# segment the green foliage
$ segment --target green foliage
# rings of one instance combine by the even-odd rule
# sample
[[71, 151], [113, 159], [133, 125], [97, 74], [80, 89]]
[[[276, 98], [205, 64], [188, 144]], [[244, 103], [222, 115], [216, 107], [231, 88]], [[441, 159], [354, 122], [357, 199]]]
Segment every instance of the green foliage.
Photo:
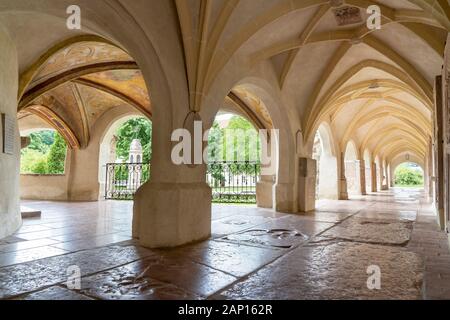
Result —
[[32, 173], [35, 174], [41, 174], [43, 175], [48, 174], [48, 167], [47, 162], [45, 157], [41, 159], [38, 162], [33, 165], [32, 169]]
[[[220, 128], [219, 124], [216, 120], [209, 132], [208, 143], [208, 158], [210, 162], [227, 161], [254, 161], [259, 159], [260, 151], [260, 141], [258, 133], [250, 122], [244, 118], [239, 116], [233, 116], [230, 120], [228, 126], [224, 129]], [[215, 163], [209, 165], [208, 171], [214, 179], [214, 184], [222, 184], [225, 179], [223, 175], [225, 171], [222, 164]], [[255, 174], [255, 169], [254, 165], [240, 164], [229, 164], [228, 169], [234, 174], [243, 174], [241, 173]], [[231, 146], [234, 151], [231, 159], [227, 158], [227, 148]], [[256, 170], [259, 172], [260, 168], [258, 164]], [[256, 153], [254, 148], [256, 144]], [[218, 185], [213, 187], [220, 187]]]
[[[239, 116], [233, 116], [230, 120], [228, 126], [224, 129], [221, 128], [216, 120], [209, 132], [208, 143], [208, 155], [209, 161], [255, 161], [259, 158], [260, 150], [260, 142], [258, 133], [250, 122], [244, 118]], [[231, 155], [232, 158], [227, 158], [227, 147], [232, 147], [234, 152]], [[256, 144], [256, 151], [255, 153], [254, 146]]]
[[[37, 174], [41, 174], [42, 170], [42, 162], [46, 163], [46, 155], [38, 151], [33, 149], [26, 148], [22, 150], [21, 155], [21, 173], [26, 174], [31, 174], [35, 173]], [[45, 169], [44, 172], [46, 171]]]
[[64, 139], [59, 134], [52, 131], [47, 130], [34, 133], [30, 135], [31, 140], [29, 146], [21, 151], [21, 174], [63, 174], [64, 170], [66, 151], [67, 148]]
[[[226, 159], [232, 161], [236, 159], [240, 161], [255, 161], [259, 159], [260, 151], [260, 141], [258, 133], [250, 122], [244, 118], [239, 116], [235, 116], [231, 118], [231, 119], [226, 129], [224, 145], [225, 155], [227, 151], [226, 148], [231, 145], [233, 146], [234, 154], [234, 159]], [[226, 141], [231, 138], [233, 141]], [[256, 150], [254, 149], [256, 144]]]
[[51, 130], [45, 130], [37, 132], [30, 134], [30, 140], [31, 138], [30, 144], [27, 149], [35, 150], [40, 152], [44, 154], [48, 152], [51, 146], [54, 142], [55, 136], [55, 132]]
[[50, 149], [47, 160], [47, 174], [63, 174], [65, 169], [66, 149], [67, 149], [66, 144], [63, 138], [58, 134], [55, 135], [55, 140]]
[[422, 186], [424, 182], [424, 180], [423, 173], [417, 170], [414, 170], [410, 168], [403, 166], [401, 166], [396, 170], [395, 175], [395, 185], [400, 186]]
[[129, 157], [129, 151], [131, 143], [134, 139], [139, 139], [142, 145], [143, 149], [143, 163], [149, 163], [151, 158], [152, 152], [151, 148], [152, 132], [152, 125], [150, 121], [145, 118], [141, 117], [137, 118], [131, 119], [126, 122], [118, 129], [117, 134], [118, 139], [116, 147], [116, 153], [118, 157], [124, 161], [127, 161]]
[[209, 161], [222, 161], [224, 157], [224, 148], [223, 143], [224, 135], [223, 131], [220, 127], [218, 122], [214, 121], [213, 125], [210, 130], [209, 132], [208, 141], [208, 157]]

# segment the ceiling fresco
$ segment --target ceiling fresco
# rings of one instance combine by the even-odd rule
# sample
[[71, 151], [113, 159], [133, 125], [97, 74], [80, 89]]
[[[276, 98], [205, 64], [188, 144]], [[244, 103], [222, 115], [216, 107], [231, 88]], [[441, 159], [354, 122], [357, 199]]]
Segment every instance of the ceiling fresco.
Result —
[[[106, 112], [112, 108], [127, 104], [135, 108], [143, 115], [151, 118], [151, 103], [144, 79], [140, 71], [136, 69], [135, 63], [129, 55], [118, 47], [108, 43], [89, 41], [74, 42], [57, 50], [52, 49], [46, 54], [47, 58], [34, 70], [27, 71], [23, 74], [33, 74], [21, 97], [19, 114], [22, 118], [30, 114], [40, 117], [60, 132], [72, 148], [85, 147], [89, 144], [90, 132], [96, 121]], [[81, 77], [77, 72], [81, 67], [86, 70]], [[129, 64], [130, 69], [126, 69]]]
[[[143, 115], [151, 119], [152, 115], [152, 107], [149, 93], [144, 79], [141, 72], [133, 60], [125, 51], [107, 42], [91, 41], [73, 41], [69, 38], [66, 45], [62, 44], [51, 49], [27, 71], [23, 75], [21, 82], [25, 84], [20, 96], [19, 107], [19, 116], [23, 117], [31, 113], [41, 118], [50, 124], [64, 136], [71, 147], [76, 148], [84, 148], [88, 145], [92, 129], [98, 119], [110, 109], [126, 104], [132, 106]], [[272, 128], [273, 125], [266, 107], [260, 99], [243, 88], [236, 88], [228, 99], [236, 107], [259, 128]]]
[[91, 74], [80, 78], [82, 80], [88, 80], [95, 84], [99, 84], [104, 87], [107, 87], [113, 90], [128, 96], [130, 98], [138, 103], [146, 111], [151, 114], [151, 104], [148, 91], [147, 90], [146, 85], [140, 70], [113, 70]]
[[43, 64], [34, 78], [32, 84], [41, 82], [44, 79], [52, 77], [56, 75], [74, 68], [89, 65], [96, 63], [119, 61], [134, 61], [126, 52], [110, 44], [95, 42], [82, 42], [70, 45], [61, 50], [56, 53]]
[[258, 119], [262, 121], [265, 128], [273, 128], [273, 124], [269, 113], [265, 104], [261, 99], [244, 88], [239, 86], [235, 88], [234, 87], [233, 91], [252, 111], [253, 113], [257, 115]]

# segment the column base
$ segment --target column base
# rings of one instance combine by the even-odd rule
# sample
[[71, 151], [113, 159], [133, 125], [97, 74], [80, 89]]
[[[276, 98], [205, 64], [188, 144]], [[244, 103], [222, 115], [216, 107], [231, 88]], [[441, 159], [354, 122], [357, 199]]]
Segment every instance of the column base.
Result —
[[435, 211], [437, 211], [437, 222], [439, 226], [439, 227], [442, 231], [445, 230], [446, 223], [445, 214], [445, 210], [446, 209], [442, 208]]
[[275, 197], [273, 205], [274, 210], [278, 212], [289, 213], [293, 213], [297, 210], [294, 207], [293, 185], [288, 183], [279, 183], [275, 185]]
[[347, 183], [346, 179], [340, 179], [340, 187], [339, 200], [349, 200], [349, 196], [347, 190]]
[[272, 208], [273, 206], [273, 189], [274, 183], [269, 181], [261, 181], [257, 183], [256, 188], [256, 192], [257, 206], [263, 208]]
[[209, 238], [211, 234], [211, 202], [212, 192], [210, 187], [205, 183], [156, 183], [150, 182], [143, 185], [138, 191], [135, 196], [134, 205], [133, 228], [133, 237], [139, 239], [140, 245], [150, 248], [166, 248], [179, 246]]
[[298, 200], [298, 208], [300, 212], [309, 212], [315, 210], [316, 188], [316, 176], [317, 170], [316, 165], [316, 160], [307, 158], [299, 158], [300, 167], [299, 165]]

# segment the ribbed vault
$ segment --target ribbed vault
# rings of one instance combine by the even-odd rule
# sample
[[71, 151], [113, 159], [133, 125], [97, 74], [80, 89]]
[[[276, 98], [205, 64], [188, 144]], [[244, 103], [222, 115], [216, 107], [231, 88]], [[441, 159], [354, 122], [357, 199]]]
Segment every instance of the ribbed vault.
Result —
[[[261, 1], [256, 7], [246, 0], [220, 1], [197, 1], [195, 5], [188, 5], [184, 0], [176, 0], [185, 49], [186, 65], [191, 95], [191, 105], [196, 109], [206, 107], [204, 97], [223, 72], [227, 73], [236, 64], [236, 60], [247, 60], [251, 69], [267, 62], [272, 66], [277, 80], [273, 85], [280, 90], [286, 102], [287, 112], [299, 118], [292, 117], [293, 126], [301, 129], [305, 144], [310, 145], [320, 124], [324, 122], [330, 123], [342, 151], [349, 141], [353, 139], [360, 151], [369, 149], [373, 160], [377, 155], [383, 161], [397, 157], [401, 148], [421, 158], [426, 157], [432, 132], [433, 87], [434, 77], [440, 73], [447, 34], [450, 29], [450, 9], [447, 1], [410, 0], [382, 1], [358, 0], [345, 0]], [[381, 10], [381, 29], [369, 29], [366, 23], [368, 17], [367, 8], [376, 4]], [[358, 12], [355, 16], [344, 16], [349, 12]]]

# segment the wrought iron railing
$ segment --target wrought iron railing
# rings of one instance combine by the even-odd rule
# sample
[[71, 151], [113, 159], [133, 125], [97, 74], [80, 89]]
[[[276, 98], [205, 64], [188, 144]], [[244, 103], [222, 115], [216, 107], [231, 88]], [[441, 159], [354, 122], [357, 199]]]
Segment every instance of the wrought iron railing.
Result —
[[112, 163], [106, 165], [106, 173], [105, 198], [115, 200], [132, 200], [136, 192], [140, 186], [149, 180], [150, 176], [150, 164], [138, 163]]
[[207, 177], [207, 182], [212, 189], [212, 201], [218, 203], [256, 203], [256, 186], [260, 176], [260, 164], [256, 162], [212, 162], [208, 164]]
[[[256, 203], [256, 186], [259, 180], [261, 168], [260, 164], [256, 162], [210, 162], [208, 165], [206, 179], [212, 190], [212, 201], [216, 203]], [[106, 165], [105, 198], [111, 200], [132, 200], [136, 192], [140, 186], [148, 181], [150, 177], [150, 164], [138, 163], [112, 163]]]

